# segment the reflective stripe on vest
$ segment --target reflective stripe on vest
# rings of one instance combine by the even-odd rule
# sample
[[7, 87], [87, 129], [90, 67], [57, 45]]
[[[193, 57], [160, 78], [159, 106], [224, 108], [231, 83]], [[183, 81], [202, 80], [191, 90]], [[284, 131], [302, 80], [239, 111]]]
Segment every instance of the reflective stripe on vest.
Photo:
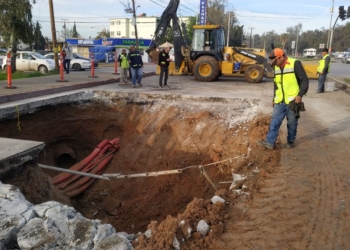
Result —
[[[330, 57], [329, 56], [327, 53], [320, 61], [319, 59], [319, 65], [317, 69], [317, 72], [322, 73], [324, 68], [325, 68], [325, 61], [326, 57]], [[330, 62], [328, 66], [328, 71], [326, 72], [330, 72]]]
[[287, 104], [291, 101], [298, 95], [299, 91], [299, 87], [296, 76], [295, 77], [294, 70], [294, 66], [296, 59], [290, 58], [289, 57], [287, 61], [290, 63], [286, 64], [283, 70], [283, 74], [279, 67], [275, 66], [275, 75], [274, 82], [277, 87], [275, 94], [274, 103], [278, 104], [279, 103], [283, 102]]

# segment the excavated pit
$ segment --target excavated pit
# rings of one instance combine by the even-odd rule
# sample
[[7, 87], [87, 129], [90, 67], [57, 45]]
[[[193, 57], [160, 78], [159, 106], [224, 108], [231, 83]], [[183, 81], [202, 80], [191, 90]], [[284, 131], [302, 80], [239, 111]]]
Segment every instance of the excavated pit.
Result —
[[[40, 154], [39, 163], [67, 168], [84, 158], [104, 139], [121, 138], [121, 147], [115, 154], [113, 159], [105, 169], [103, 173], [116, 173], [129, 174], [178, 169], [190, 166], [198, 166], [234, 157], [243, 156], [238, 159], [206, 167], [206, 172], [219, 187], [227, 190], [230, 185], [217, 183], [232, 181], [232, 173], [239, 170], [244, 172], [255, 167], [250, 145], [257, 138], [261, 138], [266, 131], [266, 122], [256, 120], [258, 101], [253, 100], [206, 98], [184, 98], [172, 96], [164, 96], [110, 95], [106, 92], [102, 92], [89, 102], [42, 107], [37, 112], [20, 117], [20, 132], [17, 128], [18, 120], [2, 121], [1, 137], [41, 141], [46, 143], [44, 151]], [[185, 211], [187, 205], [195, 198], [209, 199], [215, 194], [215, 190], [197, 168], [186, 170], [181, 174], [144, 178], [97, 180], [82, 194], [71, 200], [75, 208], [85, 216], [91, 219], [99, 219], [103, 222], [112, 224], [117, 230], [132, 233], [146, 230], [151, 221], [163, 221], [168, 214], [174, 216]], [[27, 190], [24, 194], [28, 200], [33, 202], [36, 194]], [[58, 172], [45, 170], [43, 172], [54, 177]]]

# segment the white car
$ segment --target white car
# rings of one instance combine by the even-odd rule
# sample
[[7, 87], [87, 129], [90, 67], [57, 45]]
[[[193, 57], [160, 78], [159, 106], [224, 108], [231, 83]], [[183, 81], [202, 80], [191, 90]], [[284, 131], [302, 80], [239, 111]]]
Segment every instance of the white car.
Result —
[[[36, 52], [28, 51], [19, 51], [17, 52], [16, 61], [16, 69], [19, 71], [38, 71], [45, 74], [49, 72], [50, 71], [54, 70], [55, 66], [54, 60], [48, 59], [44, 57], [40, 54]], [[7, 66], [7, 60], [3, 60], [2, 67], [5, 70]]]
[[[85, 70], [85, 69], [89, 69], [91, 68], [91, 64], [89, 60], [79, 59], [71, 59], [70, 64], [70, 68], [76, 71]], [[44, 55], [44, 57], [50, 59], [54, 59], [54, 55], [55, 54], [52, 53]], [[58, 55], [59, 57], [59, 54]]]
[[343, 57], [340, 59], [342, 59], [342, 63], [350, 63], [350, 52], [345, 52]]
[[2, 68], [3, 60], [7, 61], [6, 60], [7, 54], [7, 50], [3, 49], [0, 49], [0, 70]]

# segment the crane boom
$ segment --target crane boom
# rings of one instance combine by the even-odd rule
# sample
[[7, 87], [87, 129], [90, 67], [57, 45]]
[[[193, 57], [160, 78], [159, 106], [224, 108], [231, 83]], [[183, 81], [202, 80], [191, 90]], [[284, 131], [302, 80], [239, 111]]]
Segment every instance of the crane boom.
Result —
[[152, 59], [152, 52], [156, 50], [156, 48], [160, 46], [160, 42], [165, 35], [167, 29], [170, 25], [170, 21], [172, 20], [173, 34], [174, 52], [175, 60], [175, 68], [178, 70], [182, 62], [183, 58], [181, 51], [181, 47], [188, 43], [184, 40], [178, 18], [176, 13], [180, 2], [180, 0], [170, 0], [168, 5], [162, 14], [159, 22], [157, 26], [152, 40], [149, 47], [146, 51]]

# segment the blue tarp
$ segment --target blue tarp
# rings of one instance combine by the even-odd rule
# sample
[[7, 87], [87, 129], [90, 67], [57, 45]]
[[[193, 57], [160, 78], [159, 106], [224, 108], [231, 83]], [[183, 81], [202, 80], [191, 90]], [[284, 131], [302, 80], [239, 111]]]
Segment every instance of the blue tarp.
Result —
[[105, 61], [106, 59], [106, 53], [114, 52], [115, 51], [115, 47], [113, 46], [96, 46], [92, 47], [88, 50], [92, 53], [94, 53], [94, 58], [99, 61]]

